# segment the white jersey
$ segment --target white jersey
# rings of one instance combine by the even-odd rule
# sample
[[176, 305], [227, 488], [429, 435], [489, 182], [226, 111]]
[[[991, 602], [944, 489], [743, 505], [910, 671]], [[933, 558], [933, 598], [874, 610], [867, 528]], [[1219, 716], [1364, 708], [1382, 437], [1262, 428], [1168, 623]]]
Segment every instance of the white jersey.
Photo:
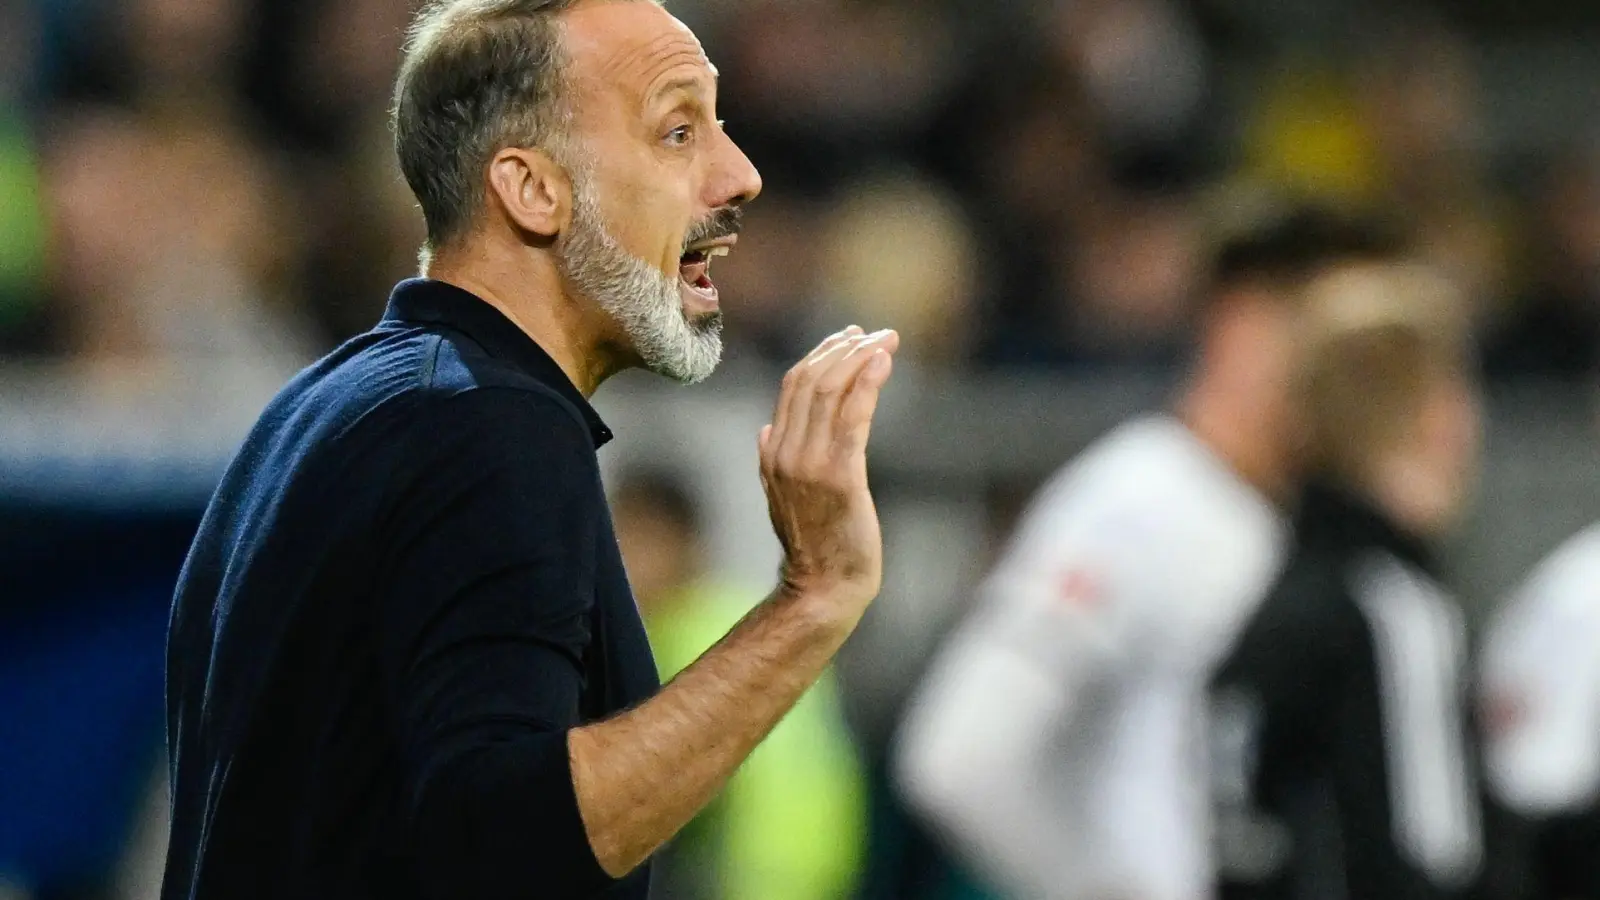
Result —
[[898, 776], [908, 799], [985, 873], [1024, 900], [1192, 900], [1210, 895], [1209, 808], [1202, 713], [1206, 677], [1265, 593], [1282, 560], [1288, 530], [1279, 512], [1170, 416], [1131, 421], [1098, 442], [1054, 478], [1036, 499], [1002, 561], [984, 584], [973, 614], [951, 637], [909, 712], [897, 756]]
[[1594, 526], [1568, 541], [1537, 568], [1531, 578], [1498, 614], [1487, 636], [1483, 657], [1483, 684], [1488, 714], [1487, 769], [1491, 788], [1510, 809], [1534, 818], [1581, 812], [1600, 803], [1600, 526]]

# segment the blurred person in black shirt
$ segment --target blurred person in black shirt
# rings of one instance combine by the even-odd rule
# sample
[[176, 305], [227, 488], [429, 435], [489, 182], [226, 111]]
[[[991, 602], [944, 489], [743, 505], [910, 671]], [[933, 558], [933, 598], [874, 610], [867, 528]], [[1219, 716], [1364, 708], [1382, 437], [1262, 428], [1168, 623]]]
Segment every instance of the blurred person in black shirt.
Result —
[[1305, 415], [1309, 477], [1295, 521], [1295, 538], [1286, 568], [1214, 678], [1212, 728], [1219, 871], [1223, 898], [1339, 898], [1389, 900], [1464, 897], [1475, 887], [1484, 862], [1483, 819], [1466, 703], [1469, 676], [1463, 613], [1440, 579], [1434, 546], [1459, 517], [1476, 466], [1479, 402], [1469, 372], [1465, 317], [1452, 287], [1419, 269], [1368, 266], [1331, 273], [1309, 288], [1303, 363], [1296, 385]]

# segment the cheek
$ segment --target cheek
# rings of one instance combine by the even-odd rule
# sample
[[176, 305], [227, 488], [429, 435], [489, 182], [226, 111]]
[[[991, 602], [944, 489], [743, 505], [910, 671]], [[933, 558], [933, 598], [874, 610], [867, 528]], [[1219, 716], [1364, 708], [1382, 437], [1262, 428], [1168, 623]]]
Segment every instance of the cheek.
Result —
[[1463, 468], [1473, 472], [1479, 465], [1483, 448], [1484, 432], [1483, 410], [1480, 404], [1473, 398], [1467, 398], [1463, 405], [1460, 429], [1460, 437], [1463, 448]]
[[675, 262], [681, 253], [684, 236], [695, 221], [692, 184], [687, 169], [664, 165], [654, 159], [635, 167], [628, 178], [619, 180], [615, 206], [607, 210], [608, 220], [617, 238], [631, 254], [652, 262]]
[[1431, 440], [1437, 454], [1446, 461], [1448, 466], [1457, 477], [1470, 478], [1478, 466], [1483, 442], [1483, 416], [1481, 406], [1468, 390], [1450, 390], [1434, 404], [1433, 414], [1429, 416]]
[[1290, 341], [1280, 335], [1269, 333], [1262, 336], [1258, 359], [1262, 374], [1263, 383], [1270, 386], [1270, 403], [1274, 412], [1283, 415], [1291, 410], [1294, 373], [1296, 362], [1294, 349]]

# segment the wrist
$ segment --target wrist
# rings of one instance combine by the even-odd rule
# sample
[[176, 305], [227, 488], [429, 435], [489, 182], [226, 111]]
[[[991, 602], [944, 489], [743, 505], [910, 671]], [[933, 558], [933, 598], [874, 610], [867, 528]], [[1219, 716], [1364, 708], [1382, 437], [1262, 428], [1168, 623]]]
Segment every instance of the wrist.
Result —
[[824, 639], [846, 636], [855, 629], [872, 597], [863, 597], [860, 589], [837, 583], [831, 584], [806, 583], [785, 576], [774, 593], [772, 602], [791, 611], [802, 627], [815, 632]]

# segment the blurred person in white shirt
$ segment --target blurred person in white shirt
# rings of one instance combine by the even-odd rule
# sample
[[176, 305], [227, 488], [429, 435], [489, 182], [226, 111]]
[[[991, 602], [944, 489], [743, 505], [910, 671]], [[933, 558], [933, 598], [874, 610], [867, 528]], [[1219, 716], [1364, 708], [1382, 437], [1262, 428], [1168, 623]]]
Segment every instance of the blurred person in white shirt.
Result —
[[974, 606], [933, 665], [903, 724], [896, 762], [898, 780], [909, 801], [969, 863], [1017, 898], [1060, 900], [1193, 900], [1212, 893], [1201, 699], [1207, 673], [1265, 591], [1280, 564], [1287, 533], [1279, 504], [1293, 498], [1295, 424], [1287, 387], [1294, 358], [1295, 296], [1306, 281], [1341, 263], [1398, 256], [1400, 242], [1378, 225], [1310, 209], [1288, 209], [1222, 244], [1214, 259], [1193, 371], [1172, 411], [1130, 420], [1086, 450], [1042, 488]]
[[1494, 799], [1519, 817], [1526, 828], [1534, 897], [1551, 900], [1587, 900], [1600, 897], [1600, 720], [1600, 524], [1573, 536], [1544, 561], [1496, 616], [1487, 633], [1482, 656], [1488, 786]]

